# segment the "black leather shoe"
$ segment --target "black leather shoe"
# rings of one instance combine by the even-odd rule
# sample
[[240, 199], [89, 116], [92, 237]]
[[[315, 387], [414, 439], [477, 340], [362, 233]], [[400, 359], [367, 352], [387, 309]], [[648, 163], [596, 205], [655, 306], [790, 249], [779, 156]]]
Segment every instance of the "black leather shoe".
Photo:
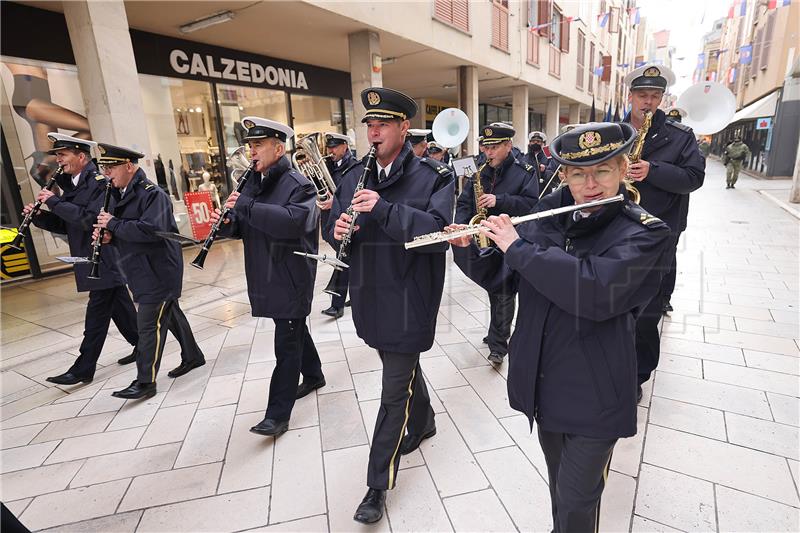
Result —
[[641, 402], [643, 395], [643, 391], [641, 385], [640, 385], [638, 386], [637, 387], [637, 404]]
[[112, 392], [112, 396], [127, 399], [144, 399], [149, 398], [155, 395], [157, 391], [155, 382], [151, 383], [139, 383], [138, 381], [134, 380], [129, 387], [121, 390]]
[[413, 435], [409, 434], [404, 436], [400, 447], [400, 455], [406, 455], [412, 452], [418, 448], [423, 440], [433, 437], [436, 433], [436, 429], [434, 426], [433, 428], [420, 435]]
[[674, 310], [672, 305], [668, 302], [666, 302], [663, 306], [662, 310], [662, 314], [666, 315]]
[[505, 355], [495, 351], [491, 351], [487, 359], [491, 362], [497, 364], [502, 364], [502, 363], [504, 359]]
[[137, 350], [134, 348], [133, 352], [129, 355], [119, 359], [117, 362], [121, 365], [126, 365], [132, 363], [136, 361]]
[[314, 390], [325, 386], [326, 384], [324, 377], [319, 380], [313, 382], [309, 382], [305, 380], [299, 385], [296, 394], [296, 399], [302, 398], [309, 394]]
[[46, 381], [57, 384], [62, 385], [73, 385], [79, 383], [90, 383], [93, 381], [93, 377], [80, 377], [68, 371], [60, 375], [46, 378]]
[[270, 418], [266, 418], [258, 424], [250, 428], [250, 432], [255, 433], [260, 435], [277, 437], [288, 431], [289, 420], [279, 422]]
[[340, 318], [344, 315], [343, 309], [332, 306], [322, 311], [322, 314], [332, 317], [336, 319]]
[[489, 339], [488, 335], [484, 337], [483, 337], [482, 341], [484, 344], [488, 344]]
[[384, 490], [370, 488], [355, 512], [354, 520], [358, 522], [368, 524], [377, 522], [382, 518], [386, 495], [386, 491]]
[[344, 305], [346, 306], [344, 307], [351, 307], [351, 301], [349, 300], [347, 300]]
[[206, 364], [206, 360], [198, 361], [193, 361], [195, 360], [186, 362], [182, 361], [180, 365], [174, 369], [168, 372], [168, 377], [175, 378], [179, 377], [187, 373], [195, 368], [201, 367]]

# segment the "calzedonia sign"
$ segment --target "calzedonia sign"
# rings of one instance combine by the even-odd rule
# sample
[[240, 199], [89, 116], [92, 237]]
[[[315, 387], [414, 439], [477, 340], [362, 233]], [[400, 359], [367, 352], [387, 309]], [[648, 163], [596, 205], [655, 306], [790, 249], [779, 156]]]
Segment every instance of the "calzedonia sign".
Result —
[[325, 96], [350, 98], [350, 73], [273, 58], [134, 30], [130, 30], [138, 71], [141, 73], [258, 87]]

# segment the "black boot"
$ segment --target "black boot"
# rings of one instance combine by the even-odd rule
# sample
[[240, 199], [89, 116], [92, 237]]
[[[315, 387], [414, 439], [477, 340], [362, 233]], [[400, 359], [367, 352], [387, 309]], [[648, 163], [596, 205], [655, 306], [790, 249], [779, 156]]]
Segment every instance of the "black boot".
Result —
[[384, 490], [370, 488], [355, 512], [354, 520], [358, 522], [368, 524], [376, 522], [382, 518], [386, 495], [386, 491]]

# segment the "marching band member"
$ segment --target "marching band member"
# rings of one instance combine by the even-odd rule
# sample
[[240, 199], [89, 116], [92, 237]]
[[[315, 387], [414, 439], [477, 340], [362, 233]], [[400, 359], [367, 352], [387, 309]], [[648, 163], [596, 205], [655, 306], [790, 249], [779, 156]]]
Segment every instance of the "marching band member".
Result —
[[[330, 156], [328, 167], [334, 183], [338, 189], [343, 176], [350, 168], [359, 162], [354, 158], [349, 146], [353, 142], [348, 136], [337, 133], [325, 133], [327, 155]], [[321, 312], [326, 315], [337, 319], [343, 316], [346, 303], [346, 296], [348, 285], [348, 273], [345, 269], [338, 278], [339, 285], [335, 288], [341, 296], [332, 295], [330, 307]], [[333, 196], [326, 202], [318, 204], [321, 211], [321, 219], [320, 226], [324, 229], [327, 225], [331, 207], [333, 202]]]
[[[37, 200], [41, 200], [49, 207], [50, 212], [40, 211], [33, 219], [34, 225], [47, 231], [67, 235], [70, 253], [74, 257], [91, 257], [91, 240], [93, 225], [102, 206], [107, 184], [106, 178], [98, 172], [90, 154], [95, 142], [56, 133], [49, 133], [48, 138], [54, 143], [49, 153], [55, 154], [58, 164], [63, 167], [64, 173], [57, 178], [57, 183], [62, 192], [60, 196], [44, 188], [37, 194]], [[78, 292], [90, 292], [86, 310], [84, 337], [79, 349], [80, 355], [67, 371], [57, 376], [48, 377], [47, 381], [61, 385], [91, 383], [112, 319], [124, 338], [134, 347], [132, 356], [135, 358], [138, 335], [136, 323], [136, 311], [117, 265], [119, 259], [114, 250], [108, 247], [101, 248], [100, 279], [89, 279], [91, 265], [86, 263], [74, 263], [74, 274]], [[32, 203], [25, 207], [23, 214], [27, 215], [33, 207]]]
[[639, 385], [648, 381], [652, 372], [657, 367], [660, 353], [660, 340], [658, 324], [664, 311], [670, 304], [670, 297], [675, 284], [676, 266], [676, 248], [681, 233], [686, 229], [689, 204], [689, 194], [702, 186], [705, 173], [705, 160], [699, 152], [693, 131], [687, 126], [666, 118], [665, 113], [659, 109], [666, 88], [676, 80], [674, 74], [662, 65], [646, 64], [629, 73], [624, 79], [630, 88], [629, 101], [633, 107], [623, 121], [629, 123], [638, 130], [642, 126], [646, 112], [652, 112], [652, 122], [646, 136], [640, 161], [630, 166], [629, 173], [641, 195], [641, 204], [644, 209], [663, 220], [672, 230], [672, 239], [670, 255], [664, 258], [665, 262], [661, 267], [665, 273], [661, 289], [639, 319], [637, 330], [637, 342]]
[[357, 333], [368, 345], [377, 350], [383, 364], [381, 403], [374, 431], [367, 472], [368, 491], [353, 516], [357, 522], [372, 523], [382, 519], [386, 491], [395, 487], [400, 457], [416, 449], [422, 440], [436, 434], [434, 415], [419, 363], [419, 355], [432, 347], [438, 310], [444, 285], [446, 243], [417, 252], [405, 250], [403, 244], [415, 235], [442, 230], [451, 220], [454, 198], [454, 183], [451, 170], [436, 161], [416, 157], [406, 137], [410, 120], [417, 113], [417, 106], [411, 98], [392, 89], [373, 87], [364, 90], [361, 95], [366, 111], [364, 119], [370, 144], [376, 147], [377, 164], [362, 189], [354, 195], [355, 188], [363, 173], [363, 164], [357, 165], [345, 175], [335, 197], [328, 232], [338, 242], [347, 234], [351, 218], [345, 211], [351, 203], [354, 211], [360, 213], [351, 242], [350, 261], [350, 286], [353, 316]]
[[[488, 160], [480, 174], [483, 196], [475, 199], [474, 176], [467, 180], [457, 201], [455, 222], [459, 224], [467, 224], [476, 213], [478, 208], [485, 208], [490, 215], [508, 214], [512, 216], [528, 214], [534, 210], [539, 194], [539, 190], [535, 170], [531, 165], [515, 159], [511, 151], [515, 129], [505, 124], [492, 124], [484, 127], [481, 145]], [[490, 291], [489, 296], [491, 318], [487, 336], [483, 339], [490, 349], [488, 360], [500, 365], [508, 352], [508, 340], [511, 334], [511, 325], [516, 305], [516, 292]]]
[[428, 153], [428, 157], [444, 164], [448, 164], [444, 161], [445, 157], [445, 150], [442, 146], [437, 143], [432, 141], [428, 143], [427, 148]]
[[[669, 243], [669, 227], [629, 200], [547, 218], [515, 228], [507, 215], [493, 216], [483, 222], [484, 232], [497, 246], [481, 252], [468, 236], [452, 240], [456, 264], [472, 279], [490, 291], [519, 287], [520, 307], [512, 343], [508, 381], [509, 404], [538, 423], [538, 436], [548, 469], [554, 532], [597, 531], [599, 505], [616, 439], [636, 434], [636, 378], [635, 319], [659, 287], [661, 273], [655, 268]], [[622, 182], [627, 170], [626, 156], [637, 132], [627, 124], [593, 123], [576, 128], [552, 141], [553, 157], [564, 165], [562, 177], [568, 186], [540, 200], [538, 211], [607, 198], [626, 192]]]
[[428, 137], [432, 130], [428, 129], [409, 129], [407, 135], [413, 151], [414, 155], [418, 157], [427, 157]]
[[[310, 313], [317, 264], [293, 253], [299, 251], [316, 253], [318, 249], [316, 191], [312, 182], [293, 168], [286, 156], [286, 140], [294, 136], [294, 131], [284, 124], [259, 117], [245, 117], [242, 121], [255, 166], [255, 175], [248, 180], [241, 194], [233, 192], [224, 205], [232, 209], [220, 234], [241, 238], [244, 246], [245, 272], [253, 317], [271, 317], [275, 324], [274, 350], [277, 361], [270, 384], [268, 403], [264, 419], [249, 431], [262, 435], [278, 437], [287, 431], [292, 410], [296, 400], [325, 385], [320, 359], [305, 319]], [[221, 214], [219, 208], [211, 215], [212, 222], [216, 224]], [[301, 374], [304, 382], [297, 386]]]
[[181, 293], [183, 273], [183, 257], [179, 243], [160, 238], [155, 231], [177, 232], [170, 198], [163, 190], [148, 180], [137, 161], [145, 155], [129, 149], [99, 142], [99, 164], [115, 189], [112, 195], [116, 202], [114, 213], [100, 212], [95, 225], [95, 238], [100, 228], [106, 228], [104, 242], [108, 241], [118, 250], [121, 258], [120, 264], [134, 299], [138, 303], [137, 320], [139, 339], [137, 354], [137, 378], [129, 387], [112, 393], [115, 397], [130, 399], [149, 398], [156, 394], [156, 378], [161, 362], [167, 331], [172, 331], [181, 346], [181, 365], [169, 372], [170, 377], [177, 377], [205, 364], [203, 353], [195, 341], [189, 323], [177, 303]]

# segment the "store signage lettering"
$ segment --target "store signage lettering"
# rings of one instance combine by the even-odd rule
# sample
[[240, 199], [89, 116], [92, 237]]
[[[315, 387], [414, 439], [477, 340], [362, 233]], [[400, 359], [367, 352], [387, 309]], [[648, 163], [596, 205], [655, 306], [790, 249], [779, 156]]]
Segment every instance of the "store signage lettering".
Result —
[[279, 68], [269, 65], [265, 66], [257, 63], [231, 59], [222, 57], [216, 58], [211, 55], [203, 55], [196, 53], [188, 54], [180, 49], [173, 49], [169, 55], [170, 66], [176, 73], [180, 74], [262, 84], [265, 83], [271, 86], [286, 87], [309, 90], [304, 71], [285, 68]]

